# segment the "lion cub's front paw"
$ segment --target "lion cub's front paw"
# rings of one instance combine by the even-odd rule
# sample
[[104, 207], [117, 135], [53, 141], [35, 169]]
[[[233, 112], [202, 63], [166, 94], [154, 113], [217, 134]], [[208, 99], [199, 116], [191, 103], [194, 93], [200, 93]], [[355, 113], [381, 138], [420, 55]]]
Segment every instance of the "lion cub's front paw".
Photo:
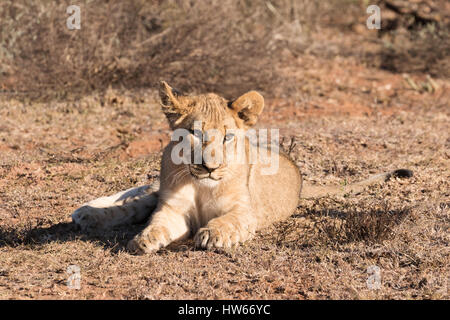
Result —
[[237, 232], [229, 232], [210, 227], [200, 228], [194, 238], [195, 247], [205, 249], [223, 248], [227, 249], [237, 245], [240, 239]]
[[127, 245], [127, 249], [130, 253], [135, 254], [141, 255], [146, 253], [150, 253], [152, 251], [151, 248], [152, 246], [146, 241], [142, 239], [135, 239], [137, 238], [130, 240]]
[[81, 228], [82, 231], [90, 231], [102, 227], [101, 222], [102, 212], [98, 211], [102, 209], [84, 206], [77, 209], [72, 215], [72, 221]]
[[139, 254], [139, 255], [153, 252], [158, 250], [163, 247], [166, 241], [164, 237], [165, 236], [163, 232], [156, 230], [148, 231], [144, 231], [128, 242], [127, 249], [130, 253]]

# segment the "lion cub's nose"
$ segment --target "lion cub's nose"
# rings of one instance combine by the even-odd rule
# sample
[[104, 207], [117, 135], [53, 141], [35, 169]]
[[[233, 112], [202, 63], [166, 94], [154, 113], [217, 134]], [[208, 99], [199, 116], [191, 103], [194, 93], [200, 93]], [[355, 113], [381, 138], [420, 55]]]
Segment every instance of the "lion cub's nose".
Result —
[[202, 163], [202, 167], [209, 172], [211, 172], [218, 168], [221, 165], [211, 162], [205, 162], [203, 159]]

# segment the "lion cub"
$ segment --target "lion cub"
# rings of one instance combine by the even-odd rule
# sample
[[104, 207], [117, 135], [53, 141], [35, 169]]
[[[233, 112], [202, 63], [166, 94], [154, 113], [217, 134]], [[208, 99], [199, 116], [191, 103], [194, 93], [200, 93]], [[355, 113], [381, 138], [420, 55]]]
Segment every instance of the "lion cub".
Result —
[[[260, 140], [256, 142], [251, 128], [256, 122], [264, 107], [264, 98], [253, 90], [233, 101], [229, 101], [215, 94], [192, 96], [182, 95], [165, 83], [161, 82], [160, 89], [162, 108], [174, 133], [171, 142], [164, 148], [161, 164], [160, 181], [154, 184], [130, 189], [108, 197], [103, 197], [90, 202], [75, 211], [72, 215], [72, 220], [84, 230], [113, 227], [122, 224], [143, 222], [149, 218], [146, 228], [128, 243], [128, 250], [137, 253], [148, 253], [166, 246], [174, 241], [186, 239], [194, 234], [195, 247], [207, 249], [232, 247], [251, 238], [257, 230], [290, 216], [297, 207], [302, 186], [302, 179], [299, 169], [291, 160]], [[392, 177], [412, 177], [412, 170], [400, 169], [379, 174], [357, 183], [343, 186], [303, 186], [303, 198], [315, 198], [330, 195], [360, 192], [368, 185], [385, 181]]]
[[[194, 234], [195, 247], [207, 249], [228, 248], [250, 239], [257, 230], [290, 216], [298, 204], [302, 183], [301, 175], [298, 168], [290, 159], [274, 150], [254, 143], [247, 135], [248, 129], [255, 124], [264, 107], [264, 98], [253, 90], [231, 102], [215, 94], [189, 96], [180, 94], [163, 81], [160, 86], [162, 109], [168, 119], [171, 129], [185, 140], [184, 149], [176, 153], [180, 147], [180, 141], [171, 141], [163, 151], [159, 188], [155, 185], [130, 189], [112, 196], [97, 199], [76, 210], [72, 215], [73, 221], [83, 229], [105, 228], [127, 223], [140, 222], [150, 217], [147, 227], [128, 243], [128, 250], [141, 254], [157, 250], [174, 241], [186, 239]], [[259, 157], [261, 148], [268, 155], [265, 160]], [[229, 153], [238, 157], [226, 157]], [[269, 170], [276, 163], [275, 170]]]

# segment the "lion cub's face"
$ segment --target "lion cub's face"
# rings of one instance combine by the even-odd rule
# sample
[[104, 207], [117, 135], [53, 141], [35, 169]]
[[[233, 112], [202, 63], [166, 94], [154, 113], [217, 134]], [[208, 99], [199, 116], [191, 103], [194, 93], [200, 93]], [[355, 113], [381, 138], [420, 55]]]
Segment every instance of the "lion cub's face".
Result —
[[207, 94], [195, 96], [183, 95], [172, 88], [167, 83], [162, 82], [160, 88], [160, 94], [163, 110], [173, 130], [183, 132], [183, 137], [189, 141], [191, 150], [191, 160], [185, 165], [190, 174], [201, 183], [212, 186], [232, 172], [237, 165], [244, 163], [245, 151], [245, 131], [256, 123], [258, 117], [264, 106], [264, 99], [259, 93], [252, 91], [245, 94], [233, 101], [229, 101], [215, 94]]

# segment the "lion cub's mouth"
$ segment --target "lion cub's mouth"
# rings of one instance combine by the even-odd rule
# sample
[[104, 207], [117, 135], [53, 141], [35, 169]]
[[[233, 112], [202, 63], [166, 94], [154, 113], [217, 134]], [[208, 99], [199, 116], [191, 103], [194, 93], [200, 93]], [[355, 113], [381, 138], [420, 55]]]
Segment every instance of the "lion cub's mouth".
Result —
[[208, 179], [215, 180], [213, 181], [218, 181], [222, 179], [222, 177], [216, 175], [214, 171], [210, 172], [205, 171], [205, 169], [192, 166], [193, 165], [189, 165], [190, 172], [193, 177], [199, 180]]

